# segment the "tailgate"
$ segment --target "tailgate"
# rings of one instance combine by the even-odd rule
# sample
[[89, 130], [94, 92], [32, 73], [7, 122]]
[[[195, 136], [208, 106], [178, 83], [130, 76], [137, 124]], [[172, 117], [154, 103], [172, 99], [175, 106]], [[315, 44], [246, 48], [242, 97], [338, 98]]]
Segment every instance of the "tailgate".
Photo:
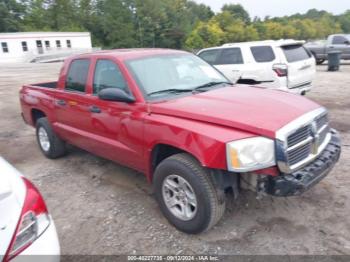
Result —
[[304, 47], [303, 45], [299, 44], [295, 44], [289, 45], [280, 46], [285, 56], [288, 66], [288, 88], [296, 88], [310, 85], [315, 75], [316, 71], [315, 59], [313, 57]]

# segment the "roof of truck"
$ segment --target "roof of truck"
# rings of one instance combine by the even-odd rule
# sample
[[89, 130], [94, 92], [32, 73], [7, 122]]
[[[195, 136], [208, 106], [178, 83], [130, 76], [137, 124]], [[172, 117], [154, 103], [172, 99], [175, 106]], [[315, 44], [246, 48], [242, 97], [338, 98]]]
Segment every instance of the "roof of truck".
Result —
[[75, 56], [74, 58], [84, 57], [89, 56], [95, 56], [97, 57], [106, 55], [115, 57], [121, 60], [127, 60], [156, 55], [177, 54], [185, 54], [189, 52], [187, 52], [179, 50], [168, 49], [154, 48], [134, 48], [130, 49], [122, 49], [104, 50], [91, 53], [84, 54]]

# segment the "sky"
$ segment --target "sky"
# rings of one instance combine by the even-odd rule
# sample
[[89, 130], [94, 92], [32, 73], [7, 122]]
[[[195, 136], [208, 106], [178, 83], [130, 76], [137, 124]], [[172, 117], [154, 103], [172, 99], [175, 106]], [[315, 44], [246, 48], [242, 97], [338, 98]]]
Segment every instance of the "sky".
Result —
[[266, 16], [272, 16], [270, 17], [289, 15], [297, 13], [304, 13], [308, 10], [314, 8], [321, 10], [325, 10], [334, 14], [340, 14], [344, 12], [350, 8], [350, 0], [194, 0], [199, 3], [203, 3], [210, 6], [214, 12], [218, 12], [225, 3], [238, 3], [242, 5], [249, 13], [251, 17], [257, 16], [263, 18]]

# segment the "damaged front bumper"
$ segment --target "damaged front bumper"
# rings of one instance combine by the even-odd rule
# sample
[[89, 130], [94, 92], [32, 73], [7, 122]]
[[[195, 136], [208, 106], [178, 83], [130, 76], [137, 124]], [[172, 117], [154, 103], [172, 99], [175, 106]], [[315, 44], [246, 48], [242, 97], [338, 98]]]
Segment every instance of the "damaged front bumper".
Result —
[[270, 195], [283, 197], [290, 196], [294, 196], [299, 195], [306, 191], [319, 182], [330, 172], [336, 163], [339, 159], [341, 151], [341, 144], [339, 136], [336, 132], [333, 132], [331, 140], [328, 145], [320, 155], [312, 162], [306, 166], [293, 173], [289, 174], [283, 174], [274, 177], [270, 176], [265, 179], [259, 181], [259, 185], [260, 191], [264, 191]]

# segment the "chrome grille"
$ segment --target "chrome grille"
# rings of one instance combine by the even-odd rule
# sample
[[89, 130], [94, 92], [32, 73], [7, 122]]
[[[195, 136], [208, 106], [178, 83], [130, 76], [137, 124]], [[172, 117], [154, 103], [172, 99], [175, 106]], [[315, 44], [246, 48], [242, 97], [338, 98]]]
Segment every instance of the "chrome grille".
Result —
[[301, 161], [307, 157], [311, 154], [312, 146], [311, 142], [309, 142], [288, 152], [288, 161], [290, 165], [292, 165], [296, 164]]
[[326, 114], [316, 119], [317, 128], [320, 129], [324, 126], [327, 125], [328, 125], [328, 115]]
[[276, 135], [278, 142], [277, 162], [282, 172], [290, 173], [305, 165], [311, 161], [321, 153], [330, 140], [330, 128], [328, 124], [328, 119], [327, 112], [324, 108], [320, 108], [301, 117], [279, 130]]
[[291, 147], [301, 142], [302, 141], [306, 140], [310, 135], [310, 126], [306, 126], [299, 129], [292, 134], [288, 136], [287, 143], [288, 143], [288, 147]]

